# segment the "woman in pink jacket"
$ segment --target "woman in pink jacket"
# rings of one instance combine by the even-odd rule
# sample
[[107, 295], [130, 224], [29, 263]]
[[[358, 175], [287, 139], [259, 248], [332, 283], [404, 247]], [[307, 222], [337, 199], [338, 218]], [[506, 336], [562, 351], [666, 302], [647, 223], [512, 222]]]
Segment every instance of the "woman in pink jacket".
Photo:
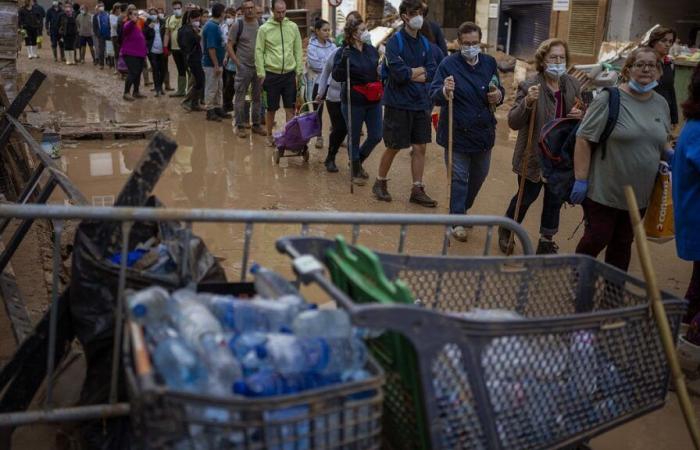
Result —
[[[126, 78], [123, 98], [127, 101], [132, 101], [136, 98], [144, 98], [145, 96], [139, 93], [139, 86], [147, 51], [145, 36], [138, 24], [138, 14], [136, 8], [130, 7], [127, 12], [127, 17], [123, 27], [120, 55], [123, 59], [128, 69], [128, 73]], [[131, 94], [133, 86], [133, 95]]]

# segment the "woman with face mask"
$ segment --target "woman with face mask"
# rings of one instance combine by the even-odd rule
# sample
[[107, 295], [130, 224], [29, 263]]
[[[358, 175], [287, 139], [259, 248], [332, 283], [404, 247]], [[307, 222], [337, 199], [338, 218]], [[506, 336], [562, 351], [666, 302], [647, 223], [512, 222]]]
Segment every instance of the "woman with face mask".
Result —
[[[323, 104], [318, 97], [319, 86], [318, 81], [326, 62], [335, 51], [337, 47], [330, 39], [330, 24], [321, 18], [317, 18], [314, 27], [314, 33], [309, 42], [307, 49], [307, 59], [305, 68], [306, 90], [306, 101], [311, 101], [315, 99], [314, 110], [318, 110], [321, 120], [323, 115]], [[324, 147], [323, 136], [316, 137], [315, 147], [320, 149]]]
[[201, 43], [202, 39], [201, 34], [201, 12], [197, 9], [193, 9], [186, 12], [183, 18], [183, 25], [178, 32], [178, 45], [183, 55], [183, 57], [194, 79], [194, 83], [188, 94], [181, 104], [186, 111], [203, 111], [201, 104], [202, 96], [205, 85], [205, 76], [202, 64], [202, 57], [203, 55]]
[[[535, 52], [535, 64], [538, 73], [519, 84], [514, 104], [508, 114], [508, 123], [510, 128], [518, 131], [512, 163], [513, 170], [517, 175], [518, 189], [521, 184], [521, 177], [525, 177], [520, 207], [517, 222], [522, 222], [529, 208], [544, 189], [544, 196], [540, 222], [540, 237], [537, 249], [537, 254], [550, 254], [557, 253], [558, 247], [553, 239], [558, 231], [561, 208], [566, 199], [562, 199], [553, 194], [542, 176], [542, 169], [538, 144], [541, 129], [548, 122], [554, 119], [568, 117], [580, 119], [583, 111], [576, 105], [580, 94], [580, 85], [578, 81], [567, 74], [568, 47], [566, 42], [557, 38], [544, 41]], [[508, 246], [513, 245], [507, 230], [499, 228], [499, 249], [507, 255], [513, 249]], [[506, 212], [506, 217], [514, 218], [519, 192], [515, 192]], [[533, 135], [529, 136], [530, 116], [535, 113]], [[531, 148], [527, 148], [527, 141], [531, 142]], [[525, 170], [523, 174], [523, 161], [525, 157]]]
[[165, 54], [164, 40], [165, 34], [165, 20], [158, 17], [157, 9], [151, 8], [143, 31], [146, 41], [148, 52], [148, 58], [152, 67], [155, 95], [157, 97], [164, 95], [163, 87], [165, 72], [165, 65], [167, 61]]
[[139, 18], [138, 13], [135, 7], [129, 6], [126, 20], [123, 25], [122, 38], [120, 52], [128, 69], [125, 85], [123, 99], [127, 101], [131, 101], [146, 97], [140, 93], [140, 81], [147, 54], [146, 40], [142, 31], [138, 25]]
[[[379, 54], [376, 48], [371, 45], [369, 33], [362, 17], [358, 14], [354, 14], [347, 19], [345, 30], [345, 41], [343, 47], [335, 53], [332, 77], [335, 81], [342, 83], [341, 106], [342, 113], [347, 123], [351, 123], [350, 135], [352, 183], [358, 185], [365, 185], [368, 176], [364, 171], [361, 164], [371, 153], [381, 140], [382, 120], [382, 112], [381, 101], [383, 89], [378, 70]], [[360, 134], [363, 124], [367, 127], [367, 136], [364, 142], [360, 146]], [[350, 100], [347, 93], [347, 65], [349, 61], [350, 71]]]
[[669, 104], [671, 119], [671, 123], [674, 128], [678, 125], [679, 120], [678, 113], [678, 108], [675, 89], [675, 67], [672, 59], [669, 55], [670, 50], [676, 39], [676, 32], [669, 28], [661, 26], [655, 29], [651, 34], [649, 40], [649, 47], [654, 49], [662, 58], [662, 70], [655, 91], [664, 97]]
[[634, 50], [626, 59], [622, 72], [623, 82], [619, 87], [619, 114], [614, 129], [605, 143], [604, 149], [593, 150], [605, 128], [609, 113], [609, 93], [605, 91], [599, 94], [592, 103], [578, 130], [574, 158], [574, 172], [576, 180], [571, 195], [572, 204], [582, 204], [584, 210], [585, 226], [584, 234], [577, 246], [576, 252], [596, 257], [606, 248], [605, 262], [624, 271], [628, 269], [634, 237], [623, 188], [627, 185], [632, 186], [642, 215], [649, 202], [661, 159], [670, 159], [672, 151], [667, 139], [671, 126], [669, 108], [665, 99], [655, 91], [661, 71], [661, 61], [658, 54], [648, 46]]

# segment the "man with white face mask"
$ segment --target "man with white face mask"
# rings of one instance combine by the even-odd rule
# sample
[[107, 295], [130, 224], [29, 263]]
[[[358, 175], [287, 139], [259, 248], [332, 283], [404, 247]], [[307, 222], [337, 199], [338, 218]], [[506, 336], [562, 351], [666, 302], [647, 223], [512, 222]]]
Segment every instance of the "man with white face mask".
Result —
[[388, 174], [395, 157], [401, 149], [411, 147], [412, 190], [410, 196], [410, 201], [426, 207], [435, 207], [438, 203], [426, 194], [423, 182], [426, 144], [431, 142], [431, 114], [432, 104], [429, 97], [429, 87], [435, 73], [436, 67], [430, 43], [419, 31], [423, 26], [422, 3], [418, 0], [403, 0], [399, 8], [400, 17], [404, 22], [404, 28], [390, 38], [386, 45], [386, 67], [388, 74], [383, 100], [385, 108], [383, 130], [383, 137], [386, 148], [380, 162], [377, 178], [372, 190], [377, 200], [390, 202], [392, 198], [388, 191]]
[[[475, 23], [465, 22], [458, 28], [458, 38], [461, 51], [445, 58], [439, 67], [431, 87], [432, 99], [442, 107], [436, 141], [447, 150], [450, 125], [453, 130], [453, 145], [450, 201], [449, 214], [462, 215], [468, 213], [489, 171], [492, 147], [495, 141], [496, 120], [494, 114], [495, 106], [503, 102], [504, 90], [500, 85], [495, 58], [481, 53], [481, 29]], [[467, 230], [460, 225], [452, 228], [452, 236], [463, 243], [467, 240]], [[447, 108], [449, 98], [453, 99], [453, 123], [449, 124]]]

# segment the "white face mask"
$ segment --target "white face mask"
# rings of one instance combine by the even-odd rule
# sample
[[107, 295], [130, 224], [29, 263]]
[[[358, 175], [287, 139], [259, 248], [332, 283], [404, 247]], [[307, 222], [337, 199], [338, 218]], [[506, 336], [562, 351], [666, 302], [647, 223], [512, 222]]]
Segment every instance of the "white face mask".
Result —
[[200, 27], [200, 22], [198, 19], [197, 21], [193, 21], [192, 23], [193, 27], [198, 28]]
[[372, 45], [371, 36], [371, 35], [369, 31], [366, 30], [362, 32], [360, 36], [360, 41], [366, 44]]
[[100, 6], [99, 8], [98, 6], [98, 11], [101, 12], [105, 11], [104, 10], [104, 7]]
[[155, 21], [157, 19], [157, 15], [149, 15], [149, 17], [148, 17], [151, 21]]
[[174, 16], [177, 17], [181, 17], [182, 15], [182, 10], [180, 9], [175, 9], [173, 12]]
[[159, 19], [164, 19], [165, 15], [164, 13], [159, 13], [158, 16]]
[[546, 63], [546, 72], [550, 75], [555, 78], [559, 78], [566, 73], [566, 63]]
[[413, 17], [409, 20], [408, 25], [414, 30], [419, 30], [422, 28], [423, 24], [423, 17], [422, 15], [418, 15]]
[[232, 18], [227, 18], [225, 22], [226, 24], [230, 26], [234, 23], [234, 19]]
[[460, 52], [462, 56], [469, 60], [473, 60], [480, 54], [481, 50], [481, 46], [478, 44], [473, 46], [465, 45], [461, 46]]

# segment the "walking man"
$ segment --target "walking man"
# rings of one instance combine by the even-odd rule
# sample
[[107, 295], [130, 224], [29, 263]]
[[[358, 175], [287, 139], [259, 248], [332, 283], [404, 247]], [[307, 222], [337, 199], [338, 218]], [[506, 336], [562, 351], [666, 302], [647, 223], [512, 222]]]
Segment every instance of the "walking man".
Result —
[[79, 63], [85, 63], [86, 46], [88, 46], [93, 60], [93, 64], [97, 65], [97, 61], [95, 55], [93, 43], [93, 26], [92, 15], [87, 12], [87, 7], [83, 5], [80, 8], [80, 12], [77, 18], [79, 37]]
[[423, 181], [426, 146], [431, 140], [431, 116], [432, 102], [429, 96], [429, 87], [436, 70], [436, 66], [429, 41], [418, 32], [423, 25], [423, 6], [420, 0], [403, 0], [399, 8], [400, 16], [404, 23], [403, 29], [390, 38], [386, 45], [386, 63], [388, 70], [388, 78], [383, 98], [384, 110], [383, 137], [386, 148], [380, 162], [377, 179], [372, 190], [378, 200], [390, 202], [392, 198], [388, 191], [388, 174], [394, 159], [401, 149], [411, 147], [411, 167], [413, 184], [409, 201], [427, 207], [436, 207], [438, 203], [426, 194]]
[[222, 121], [220, 120], [231, 116], [222, 109], [222, 93], [223, 86], [222, 79], [225, 48], [220, 26], [223, 19], [223, 15], [225, 8], [224, 4], [217, 3], [212, 6], [212, 10], [211, 17], [205, 25], [202, 32], [202, 43], [203, 53], [202, 64], [205, 75], [205, 103], [207, 110], [207, 120], [216, 121]]
[[255, 52], [255, 62], [257, 75], [266, 94], [266, 111], [267, 142], [269, 146], [273, 146], [272, 131], [275, 113], [279, 108], [281, 98], [283, 103], [287, 122], [293, 118], [297, 91], [297, 82], [303, 72], [302, 49], [301, 36], [297, 25], [286, 17], [286, 4], [284, 0], [276, 0], [273, 7], [273, 18], [260, 26], [257, 36]]
[[[258, 81], [255, 66], [255, 49], [257, 36], [260, 25], [260, 21], [257, 17], [254, 0], [244, 0], [241, 6], [243, 17], [234, 22], [230, 30], [227, 46], [228, 56], [235, 62], [237, 69], [234, 84], [235, 95], [234, 102], [234, 108], [236, 123], [236, 130], [238, 137], [245, 138], [247, 134], [246, 130], [249, 126], [249, 122], [252, 118], [252, 133], [264, 136], [267, 134], [261, 125], [261, 85]], [[252, 117], [247, 116], [246, 97], [249, 89], [251, 93]]]
[[[437, 137], [438, 144], [445, 148], [446, 160], [452, 158], [450, 203], [449, 214], [462, 215], [469, 211], [489, 171], [492, 148], [495, 142], [496, 120], [494, 114], [496, 105], [502, 102], [504, 95], [497, 72], [496, 60], [488, 55], [481, 54], [482, 31], [474, 22], [465, 22], [458, 28], [458, 38], [461, 51], [445, 58], [439, 67], [431, 86], [432, 98], [441, 108]], [[466, 242], [468, 234], [463, 226], [452, 227], [452, 236], [459, 241]], [[449, 123], [447, 108], [449, 98], [453, 98], [454, 123]], [[451, 125], [454, 133], [452, 155], [448, 154], [448, 133]]]
[[110, 29], [109, 15], [105, 10], [103, 2], [99, 2], [96, 6], [96, 11], [92, 21], [93, 23], [93, 34], [97, 42], [96, 54], [98, 63], [101, 69], [104, 69], [105, 59], [106, 41], [110, 39], [111, 30]]

